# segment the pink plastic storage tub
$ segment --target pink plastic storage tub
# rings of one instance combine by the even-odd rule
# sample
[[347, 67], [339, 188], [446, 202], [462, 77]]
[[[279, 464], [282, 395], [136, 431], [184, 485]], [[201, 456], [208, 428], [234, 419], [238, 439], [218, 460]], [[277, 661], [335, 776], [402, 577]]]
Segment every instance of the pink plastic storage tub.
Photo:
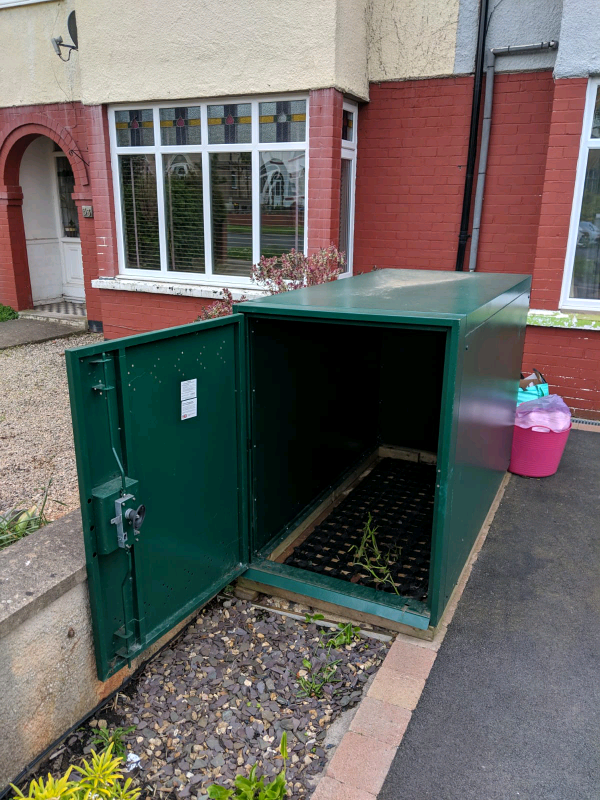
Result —
[[556, 433], [549, 430], [543, 431], [522, 428], [515, 425], [512, 447], [511, 459], [508, 471], [522, 476], [533, 477], [545, 477], [555, 474], [558, 468], [571, 428], [563, 432]]

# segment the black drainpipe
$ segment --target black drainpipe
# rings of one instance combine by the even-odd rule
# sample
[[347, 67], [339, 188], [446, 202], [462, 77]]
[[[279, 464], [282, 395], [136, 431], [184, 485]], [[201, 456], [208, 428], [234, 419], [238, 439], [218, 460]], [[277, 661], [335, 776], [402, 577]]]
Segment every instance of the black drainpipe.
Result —
[[466, 251], [469, 235], [469, 224], [477, 149], [477, 144], [484, 68], [485, 46], [489, 0], [481, 0], [480, 7], [475, 69], [473, 93], [466, 172], [458, 247], [455, 270], [463, 271]]

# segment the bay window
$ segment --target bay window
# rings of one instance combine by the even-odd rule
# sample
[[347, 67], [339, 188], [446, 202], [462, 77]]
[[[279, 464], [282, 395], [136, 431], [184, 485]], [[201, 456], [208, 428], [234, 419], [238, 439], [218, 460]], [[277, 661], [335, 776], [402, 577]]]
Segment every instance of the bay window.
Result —
[[248, 282], [253, 264], [263, 256], [277, 256], [292, 249], [306, 252], [305, 208], [307, 163], [307, 98], [296, 97], [221, 103], [159, 104], [110, 109], [109, 116], [121, 274], [132, 276], [205, 281], [222, 285]]

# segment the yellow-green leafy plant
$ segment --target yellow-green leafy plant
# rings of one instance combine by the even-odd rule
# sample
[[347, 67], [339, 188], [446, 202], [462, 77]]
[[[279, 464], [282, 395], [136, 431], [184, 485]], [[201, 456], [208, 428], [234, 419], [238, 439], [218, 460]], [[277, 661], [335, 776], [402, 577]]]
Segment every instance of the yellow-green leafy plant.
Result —
[[16, 793], [14, 800], [18, 798], [29, 798], [33, 800], [53, 800], [58, 797], [62, 800], [66, 800], [75, 796], [77, 792], [77, 783], [69, 780], [73, 768], [71, 766], [64, 775], [58, 779], [54, 779], [51, 774], [48, 774], [47, 779], [32, 780], [28, 788], [28, 793], [24, 794], [15, 786], [11, 784]]
[[[132, 780], [128, 777], [123, 783], [122, 758], [113, 756], [113, 747], [111, 743], [105, 752], [98, 754], [93, 750], [91, 761], [83, 760], [82, 766], [71, 766], [61, 778], [57, 779], [48, 774], [47, 779], [40, 778], [31, 782], [26, 794], [11, 784], [16, 793], [12, 800], [137, 800], [141, 790], [132, 788]], [[80, 773], [78, 779], [70, 779], [74, 772]]]
[[208, 790], [208, 797], [212, 800], [284, 800], [287, 796], [286, 766], [288, 758], [287, 743], [287, 732], [282, 732], [279, 751], [283, 762], [283, 769], [272, 781], [265, 783], [265, 777], [256, 778], [256, 765], [253, 766], [247, 778], [239, 774], [235, 779], [233, 790], [216, 784], [211, 785]]

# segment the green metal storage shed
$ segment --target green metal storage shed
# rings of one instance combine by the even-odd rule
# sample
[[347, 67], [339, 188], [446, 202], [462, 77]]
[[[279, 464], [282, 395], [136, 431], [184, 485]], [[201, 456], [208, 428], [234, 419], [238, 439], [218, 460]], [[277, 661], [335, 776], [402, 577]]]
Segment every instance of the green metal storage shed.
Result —
[[[103, 679], [124, 665], [240, 574], [255, 582], [425, 630], [437, 625], [508, 466], [531, 280], [529, 276], [406, 270], [384, 270], [237, 305], [234, 315], [67, 351], [67, 359], [98, 670]], [[394, 586], [377, 586], [355, 567], [347, 554], [370, 513], [396, 556]]]

